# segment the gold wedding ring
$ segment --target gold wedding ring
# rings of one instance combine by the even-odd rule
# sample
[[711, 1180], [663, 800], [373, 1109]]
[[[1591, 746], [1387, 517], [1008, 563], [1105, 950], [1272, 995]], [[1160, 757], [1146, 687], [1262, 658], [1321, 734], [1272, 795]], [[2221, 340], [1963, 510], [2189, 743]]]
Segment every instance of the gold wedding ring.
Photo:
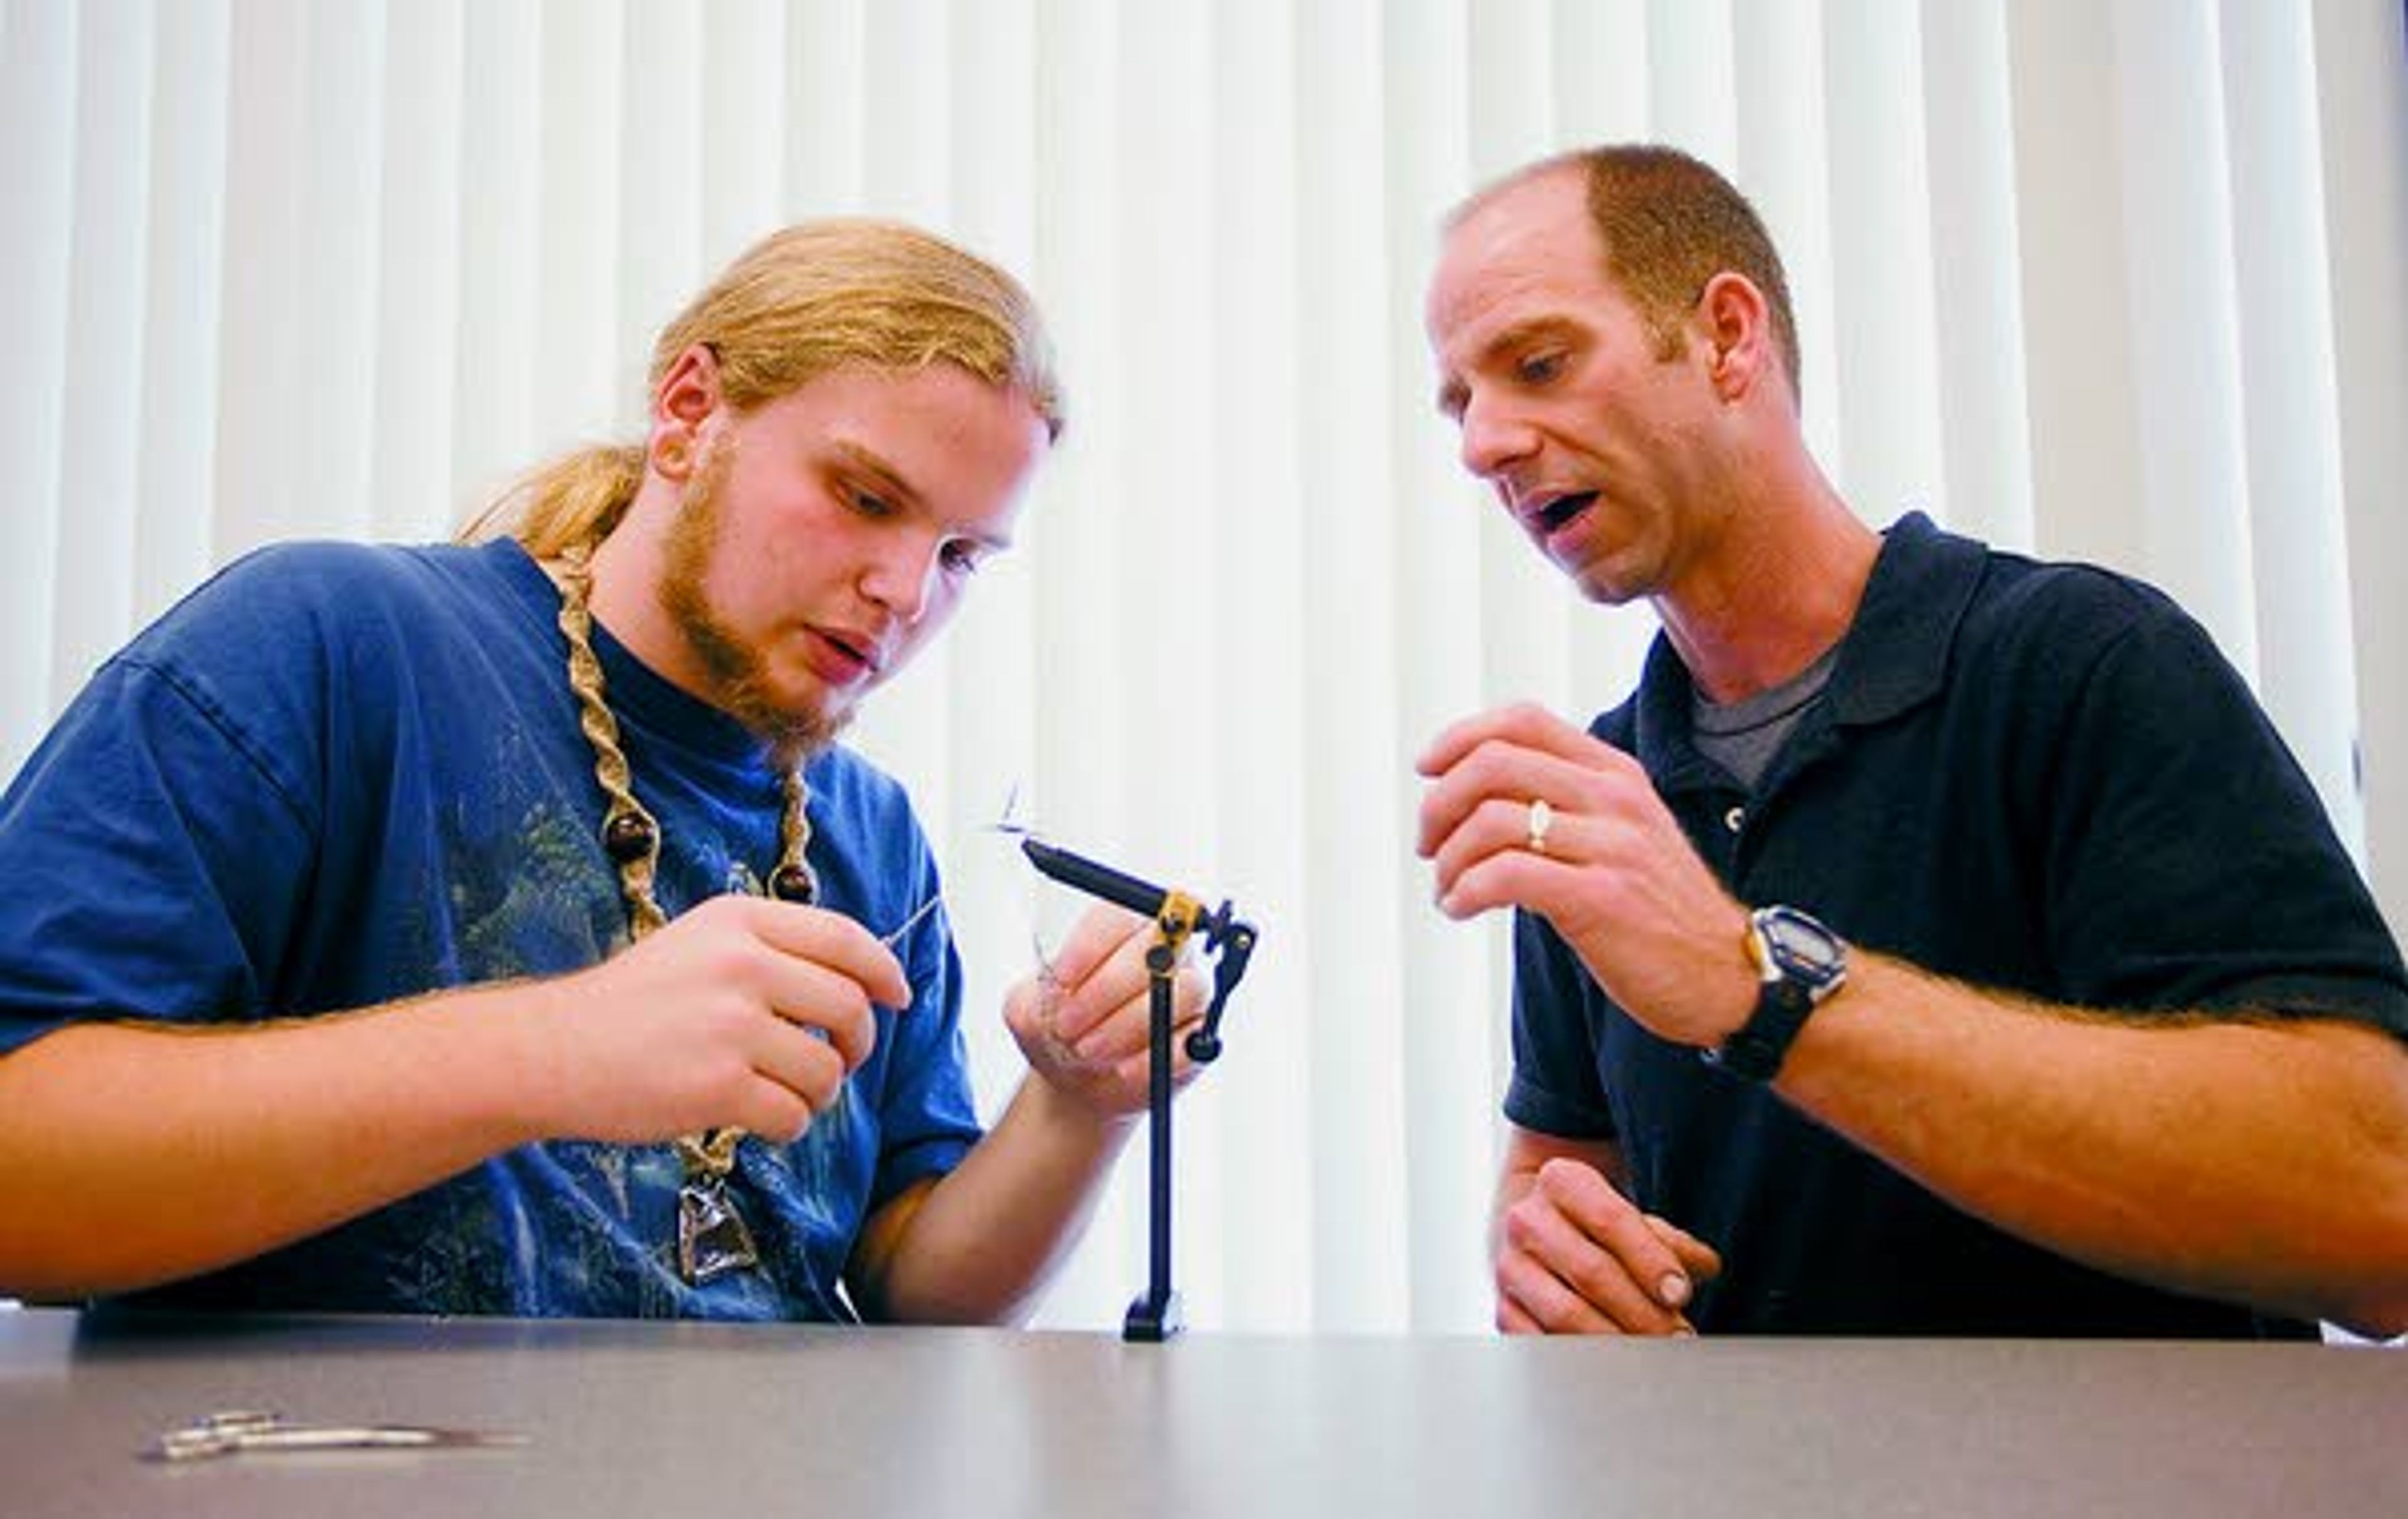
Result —
[[1535, 798], [1528, 804], [1526, 832], [1527, 847], [1532, 853], [1542, 855], [1548, 853], [1548, 836], [1554, 816], [1553, 809], [1544, 798]]

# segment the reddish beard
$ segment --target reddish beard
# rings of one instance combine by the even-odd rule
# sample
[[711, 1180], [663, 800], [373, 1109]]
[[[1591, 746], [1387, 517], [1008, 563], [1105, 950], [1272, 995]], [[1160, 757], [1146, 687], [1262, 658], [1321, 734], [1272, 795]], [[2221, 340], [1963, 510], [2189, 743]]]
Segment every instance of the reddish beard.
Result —
[[723, 490], [735, 464], [735, 440], [724, 433], [705, 448], [686, 486], [666, 543], [659, 603], [701, 664], [710, 682], [710, 701], [767, 740], [785, 758], [798, 759], [830, 746], [852, 718], [850, 709], [832, 718], [824, 702], [814, 701], [801, 709], [781, 705], [774, 697], [764, 654], [746, 642], [717, 615], [704, 586], [721, 541]]

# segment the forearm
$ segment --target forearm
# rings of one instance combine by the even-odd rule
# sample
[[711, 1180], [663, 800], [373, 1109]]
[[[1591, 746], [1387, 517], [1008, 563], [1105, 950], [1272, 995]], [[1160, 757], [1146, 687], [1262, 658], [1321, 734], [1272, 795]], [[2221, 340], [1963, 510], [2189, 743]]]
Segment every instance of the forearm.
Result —
[[1082, 1231], [1103, 1182], [1135, 1125], [1133, 1117], [1102, 1118], [1054, 1092], [1043, 1080], [1025, 1079], [1001, 1119], [958, 1168], [931, 1188], [888, 1240], [871, 1245], [854, 1283], [870, 1316], [883, 1320], [946, 1323], [1010, 1323], [1021, 1321]]
[[0, 1293], [48, 1300], [129, 1290], [218, 1268], [305, 1237], [423, 1188], [537, 1134], [528, 1108], [542, 1081], [509, 1008], [545, 994], [535, 982], [423, 998], [356, 1013], [237, 1028], [188, 1029], [151, 1025], [81, 1025], [56, 1031], [0, 1059]]
[[2408, 1316], [2408, 1053], [2381, 1032], [2325, 1023], [2127, 1020], [2053, 1010], [1990, 995], [1860, 952], [1846, 988], [1810, 1021], [1777, 1081], [1786, 1099], [1968, 1211], [2075, 1259], [2172, 1289], [2395, 1334]]

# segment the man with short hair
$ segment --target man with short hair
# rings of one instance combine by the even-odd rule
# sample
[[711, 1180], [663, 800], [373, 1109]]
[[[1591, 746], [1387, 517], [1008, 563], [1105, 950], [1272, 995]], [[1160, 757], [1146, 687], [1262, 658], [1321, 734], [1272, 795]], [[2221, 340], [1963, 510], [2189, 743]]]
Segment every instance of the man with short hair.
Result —
[[1459, 426], [1462, 457], [1544, 554], [1597, 602], [1648, 601], [1663, 623], [1636, 694], [1584, 731], [1526, 705], [1464, 719], [1426, 751], [1419, 840], [1450, 916], [1515, 909], [1514, 1068], [1494, 1233], [1498, 1324], [1508, 1331], [2307, 1336], [2320, 1318], [2386, 1335], [2408, 1324], [2408, 990], [2395, 942], [2299, 769], [2204, 631], [2159, 594], [2117, 574], [1998, 553], [1912, 514], [1876, 535], [1820, 474], [1799, 430], [1797, 337], [1778, 257], [1753, 208], [1713, 170], [1673, 150], [1626, 146], [1552, 158], [1478, 193], [1450, 220], [1426, 311], [1443, 410]]
[[[834, 740], [862, 699], [944, 626], [980, 563], [1009, 546], [1027, 482], [1062, 425], [1062, 402], [1035, 305], [1002, 270], [898, 223], [837, 221], [788, 229], [750, 249], [661, 335], [641, 443], [577, 452], [539, 471], [461, 545], [282, 545], [222, 570], [97, 673], [0, 802], [0, 1292], [51, 1301], [102, 1296], [172, 1306], [555, 1315], [989, 1321], [1020, 1315], [1066, 1250], [1145, 1099], [1149, 924], [1097, 909], [1005, 1010], [1033, 1071], [990, 1134], [975, 1119], [959, 1026], [960, 970], [930, 850], [900, 787]], [[1179, 1020], [1198, 1016], [1199, 983], [1182, 974]]]

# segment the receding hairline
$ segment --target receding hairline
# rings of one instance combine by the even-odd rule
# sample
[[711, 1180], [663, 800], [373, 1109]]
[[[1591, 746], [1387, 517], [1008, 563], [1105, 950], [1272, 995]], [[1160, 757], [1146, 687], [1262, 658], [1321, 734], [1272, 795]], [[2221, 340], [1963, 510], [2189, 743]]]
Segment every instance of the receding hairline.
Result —
[[[1802, 354], [1786, 268], [1762, 213], [1730, 178], [1702, 158], [1665, 143], [1627, 142], [1568, 149], [1520, 166], [1479, 186], [1451, 209], [1440, 223], [1444, 237], [1511, 195], [1560, 176], [1570, 176], [1580, 195], [1608, 283], [1634, 301], [1650, 323], [1669, 323], [1698, 300], [1718, 274], [1729, 273], [1746, 280], [1760, 293], [1770, 314], [1774, 348], [1796, 404], [1802, 404]], [[1670, 194], [1680, 214], [1670, 221], [1642, 211], [1649, 188]], [[1668, 280], [1677, 273], [1690, 287], [1675, 292]]]
[[1509, 194], [1546, 179], [1564, 175], [1577, 179], [1584, 196], [1590, 171], [1589, 150], [1570, 150], [1527, 164], [1481, 184], [1446, 211], [1439, 225], [1441, 235], [1454, 233], [1463, 223]]

